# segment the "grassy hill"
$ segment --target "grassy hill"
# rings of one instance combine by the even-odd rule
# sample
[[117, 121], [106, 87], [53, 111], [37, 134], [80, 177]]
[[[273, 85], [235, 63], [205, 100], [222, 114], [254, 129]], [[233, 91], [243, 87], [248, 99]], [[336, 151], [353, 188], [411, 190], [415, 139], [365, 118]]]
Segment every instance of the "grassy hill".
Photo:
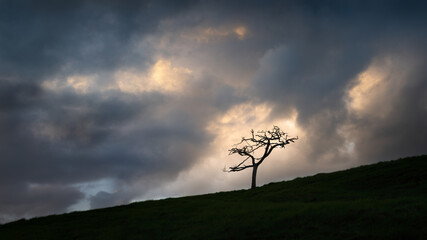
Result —
[[0, 226], [0, 239], [158, 239], [427, 239], [427, 155], [379, 163], [327, 174], [318, 174], [314, 176], [295, 179], [291, 181], [269, 184], [253, 190], [245, 190], [163, 200], [135, 203], [123, 206], [22, 220]]

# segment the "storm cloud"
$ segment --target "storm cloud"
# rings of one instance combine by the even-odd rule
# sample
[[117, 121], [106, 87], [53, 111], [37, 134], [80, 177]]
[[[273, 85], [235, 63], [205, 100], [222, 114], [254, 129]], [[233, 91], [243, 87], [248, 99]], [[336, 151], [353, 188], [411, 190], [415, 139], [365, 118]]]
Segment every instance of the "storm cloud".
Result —
[[260, 182], [265, 183], [310, 174], [412, 155], [424, 154], [427, 143], [427, 83], [425, 65], [427, 53], [426, 4], [419, 1], [179, 1], [0, 1], [0, 221], [123, 204], [138, 200], [205, 193], [247, 187], [247, 176], [225, 174], [220, 170], [234, 159], [227, 158], [227, 150], [252, 128], [259, 130], [277, 125], [301, 139], [294, 145], [275, 155], [260, 170]]

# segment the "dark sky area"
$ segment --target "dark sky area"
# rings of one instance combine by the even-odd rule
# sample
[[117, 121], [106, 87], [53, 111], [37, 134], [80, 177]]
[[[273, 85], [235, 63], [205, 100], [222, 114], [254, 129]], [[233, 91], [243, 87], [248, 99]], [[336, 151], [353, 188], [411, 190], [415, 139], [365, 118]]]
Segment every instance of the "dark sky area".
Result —
[[258, 171], [260, 184], [402, 157], [427, 153], [427, 4], [422, 1], [117, 1], [0, 1], [0, 223], [23, 218], [124, 204], [134, 201], [249, 188], [250, 172], [225, 173], [221, 170], [239, 160], [228, 155], [228, 150], [252, 129], [261, 130], [278, 126], [300, 140], [283, 150], [277, 150]]

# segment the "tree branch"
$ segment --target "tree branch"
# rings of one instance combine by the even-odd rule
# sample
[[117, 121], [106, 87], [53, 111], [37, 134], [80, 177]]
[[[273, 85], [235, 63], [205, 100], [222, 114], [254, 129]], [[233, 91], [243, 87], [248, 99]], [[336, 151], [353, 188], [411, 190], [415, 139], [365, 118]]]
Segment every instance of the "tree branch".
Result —
[[[276, 148], [284, 148], [288, 144], [292, 143], [299, 138], [288, 138], [288, 136], [285, 132], [281, 131], [279, 127], [274, 126], [272, 130], [264, 131], [258, 131], [256, 135], [252, 128], [251, 132], [251, 136], [247, 138], [243, 137], [241, 141], [237, 144], [233, 145], [234, 147], [229, 150], [229, 155], [236, 154], [240, 155], [245, 157], [245, 159], [235, 166], [229, 167], [227, 172], [236, 172], [244, 170], [248, 168], [252, 168], [252, 176], [251, 187], [252, 189], [256, 187], [256, 180], [257, 170], [259, 166], [272, 152]], [[264, 148], [263, 155], [257, 158], [254, 154], [259, 148]], [[252, 165], [248, 165], [244, 164], [251, 158]], [[224, 172], [226, 169], [224, 166]]]

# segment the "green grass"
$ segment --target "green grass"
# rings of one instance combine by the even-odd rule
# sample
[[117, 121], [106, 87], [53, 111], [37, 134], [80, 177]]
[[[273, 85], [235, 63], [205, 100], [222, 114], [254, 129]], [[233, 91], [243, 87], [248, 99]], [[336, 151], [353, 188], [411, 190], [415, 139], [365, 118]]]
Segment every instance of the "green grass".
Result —
[[318, 174], [314, 176], [295, 179], [291, 181], [269, 184], [253, 190], [244, 190], [154, 201], [148, 201], [110, 208], [43, 217], [0, 225], [0, 239], [221, 239], [427, 239], [427, 156], [420, 156], [379, 163], [327, 174]]

